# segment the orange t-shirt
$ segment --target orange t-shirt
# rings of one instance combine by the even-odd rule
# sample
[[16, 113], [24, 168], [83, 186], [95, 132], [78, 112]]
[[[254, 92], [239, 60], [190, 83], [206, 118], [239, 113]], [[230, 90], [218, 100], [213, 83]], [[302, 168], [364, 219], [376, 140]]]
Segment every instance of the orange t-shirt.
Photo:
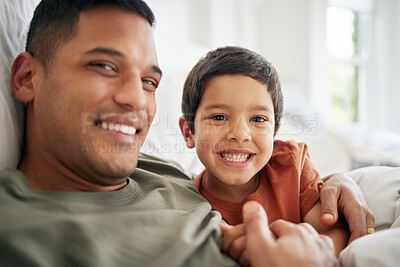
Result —
[[203, 185], [203, 178], [205, 174], [205, 170], [194, 179], [194, 183], [201, 193], [209, 202], [213, 209], [221, 213], [222, 217], [228, 224], [235, 225], [243, 222], [242, 215], [242, 207], [244, 203], [250, 200], [254, 200], [262, 204], [267, 214], [270, 223], [278, 219], [283, 219], [295, 223], [300, 223], [302, 219], [310, 210], [319, 198], [319, 186], [322, 182], [317, 171], [311, 161], [306, 144], [298, 143], [292, 140], [288, 141], [275, 140], [273, 152], [271, 158], [264, 168], [260, 170], [260, 183], [256, 191], [248, 196], [241, 203], [234, 203], [221, 199], [208, 191]]

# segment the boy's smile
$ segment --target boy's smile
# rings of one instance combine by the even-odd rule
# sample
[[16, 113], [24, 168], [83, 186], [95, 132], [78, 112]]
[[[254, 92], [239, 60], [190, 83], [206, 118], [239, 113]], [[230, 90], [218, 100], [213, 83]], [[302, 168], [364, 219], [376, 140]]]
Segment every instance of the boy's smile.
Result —
[[217, 190], [216, 194], [222, 197], [229, 187], [242, 187], [257, 188], [252, 184], [258, 182], [253, 178], [266, 164], [272, 155], [274, 132], [274, 109], [271, 97], [266, 85], [250, 77], [242, 75], [221, 75], [213, 78], [208, 82], [203, 94], [195, 116], [194, 125], [195, 133], [187, 137], [196, 149], [199, 158], [207, 169], [206, 182], [208, 190]]

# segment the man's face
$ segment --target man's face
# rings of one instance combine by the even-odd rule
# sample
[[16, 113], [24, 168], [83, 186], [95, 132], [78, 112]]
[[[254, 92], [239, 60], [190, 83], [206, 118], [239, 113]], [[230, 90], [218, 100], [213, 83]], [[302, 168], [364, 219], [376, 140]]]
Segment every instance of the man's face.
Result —
[[155, 91], [161, 79], [161, 74], [159, 70], [152, 29], [147, 20], [138, 15], [113, 8], [97, 8], [80, 14], [77, 33], [72, 39], [59, 47], [47, 71], [38, 79], [33, 104], [34, 127], [36, 147], [44, 150], [43, 155], [48, 155], [81, 177], [97, 184], [106, 185], [118, 184], [125, 179], [127, 175], [133, 172], [136, 166], [140, 147], [145, 139], [156, 110], [155, 99]]

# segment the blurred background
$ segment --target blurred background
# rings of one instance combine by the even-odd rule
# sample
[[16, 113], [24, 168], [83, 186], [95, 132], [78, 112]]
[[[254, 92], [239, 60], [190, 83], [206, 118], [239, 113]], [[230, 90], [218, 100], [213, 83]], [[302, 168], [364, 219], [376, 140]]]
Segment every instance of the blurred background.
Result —
[[311, 157], [322, 175], [334, 172], [342, 172], [359, 167], [373, 165], [400, 166], [400, 0], [146, 0], [156, 15], [155, 33], [160, 65], [165, 73], [157, 94], [158, 112], [148, 139], [142, 151], [152, 153], [157, 152], [161, 156], [174, 159], [197, 173], [202, 167], [196, 160], [194, 151], [187, 150], [179, 131], [180, 101], [183, 83], [191, 67], [209, 50], [228, 45], [242, 46], [258, 52], [273, 64], [279, 73], [285, 98], [285, 116], [277, 138], [304, 141], [309, 145]]

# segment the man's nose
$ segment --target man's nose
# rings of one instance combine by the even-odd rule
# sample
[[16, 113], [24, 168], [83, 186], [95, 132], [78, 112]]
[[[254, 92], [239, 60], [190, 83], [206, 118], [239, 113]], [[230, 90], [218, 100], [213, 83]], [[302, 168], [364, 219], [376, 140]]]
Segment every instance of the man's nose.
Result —
[[235, 122], [231, 125], [229, 125], [229, 131], [227, 135], [227, 139], [230, 141], [234, 141], [240, 143], [247, 142], [251, 140], [251, 131], [247, 122], [245, 118], [242, 118]]
[[129, 111], [140, 110], [144, 109], [146, 106], [146, 98], [145, 91], [143, 87], [143, 82], [141, 78], [135, 75], [121, 81], [120, 85], [115, 90], [113, 97], [114, 102], [118, 105], [124, 108]]

